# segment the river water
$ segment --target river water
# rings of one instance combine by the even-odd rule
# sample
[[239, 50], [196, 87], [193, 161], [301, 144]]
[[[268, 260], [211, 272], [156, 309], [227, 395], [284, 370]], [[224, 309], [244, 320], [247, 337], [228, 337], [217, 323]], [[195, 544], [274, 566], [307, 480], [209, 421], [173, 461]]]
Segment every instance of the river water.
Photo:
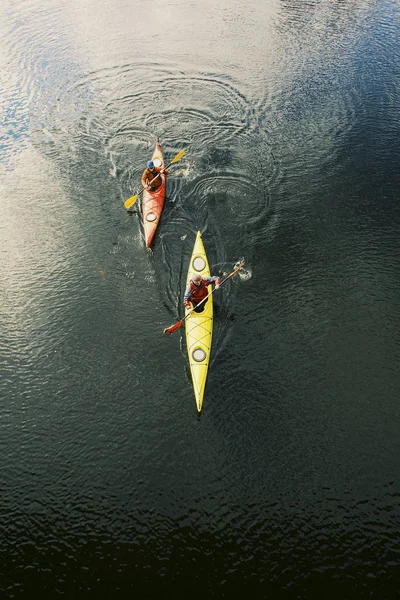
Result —
[[[400, 263], [399, 240], [400, 212], [400, 6], [395, 0], [258, 0], [191, 3], [183, 1], [3, 0], [0, 10], [0, 208], [0, 443], [0, 590], [2, 598], [45, 598], [178, 597], [225, 598], [239, 592], [254, 598], [398, 598], [400, 581], [400, 373]], [[184, 343], [184, 328], [167, 338], [162, 330], [180, 318], [187, 269], [197, 230], [201, 230], [212, 274], [228, 274], [239, 257], [246, 258], [245, 272], [217, 291], [212, 361], [201, 416], [197, 414]], [[140, 206], [128, 214], [122, 202], [140, 188], [140, 176], [159, 136], [167, 163], [183, 148], [186, 156], [169, 170], [165, 210], [150, 254], [145, 252], [140, 221]]]

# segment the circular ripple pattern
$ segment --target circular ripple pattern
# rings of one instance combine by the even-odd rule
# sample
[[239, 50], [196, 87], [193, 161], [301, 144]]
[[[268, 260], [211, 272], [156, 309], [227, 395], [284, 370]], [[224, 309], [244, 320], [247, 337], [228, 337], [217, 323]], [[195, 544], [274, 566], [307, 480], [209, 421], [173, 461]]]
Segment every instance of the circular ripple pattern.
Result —
[[[277, 168], [259, 128], [259, 116], [252, 105], [229, 78], [197, 73], [183, 75], [181, 69], [159, 64], [147, 63], [105, 69], [88, 75], [69, 86], [59, 89], [57, 100], [43, 115], [43, 128], [36, 140], [43, 150], [59, 161], [68, 155], [68, 161], [82, 162], [83, 154], [87, 164], [102, 160], [108, 167], [110, 176], [116, 180], [121, 190], [121, 199], [137, 191], [143, 166], [153, 151], [155, 136], [161, 137], [166, 162], [182, 149], [186, 150], [184, 158], [172, 168], [173, 175], [168, 180], [168, 202], [163, 214], [163, 224], [158, 233], [158, 241], [162, 244], [164, 261], [167, 266], [179, 264], [180, 249], [174, 254], [170, 238], [167, 245], [162, 243], [163, 236], [168, 235], [175, 237], [190, 233], [187, 248], [197, 229], [211, 229], [212, 234], [223, 243], [226, 233], [220, 223], [225, 222], [230, 230], [251, 226], [268, 218], [270, 210], [269, 183], [279, 178]], [[175, 271], [167, 284], [167, 295], [174, 305], [177, 278], [183, 275]], [[219, 264], [228, 258], [219, 252], [215, 258]]]
[[[248, 175], [248, 164], [257, 155], [256, 163], [259, 177], [266, 178], [272, 177], [274, 167], [271, 157], [266, 156], [265, 147], [259, 133], [251, 105], [233, 84], [220, 77], [203, 74], [183, 75], [179, 69], [174, 70], [159, 64], [137, 64], [92, 75], [98, 89], [93, 103], [89, 102], [82, 114], [76, 134], [93, 147], [97, 141], [111, 165], [111, 174], [117, 176], [124, 189], [133, 189], [139, 180], [143, 164], [152, 150], [155, 137], [160, 137], [165, 144], [164, 151], [170, 156], [182, 149], [186, 150], [185, 160], [173, 168], [175, 173], [185, 175], [185, 181], [194, 184], [191, 192], [201, 204], [210, 192], [217, 193], [221, 190], [234, 196], [238, 180], [230, 181], [229, 174], [232, 170], [240, 180], [240, 188], [251, 188], [255, 185]], [[261, 218], [268, 208], [263, 195], [253, 203], [248, 203], [239, 218]], [[209, 182], [207, 186], [201, 183], [203, 178], [207, 178]], [[99, 104], [99, 96], [104, 99]]]
[[[195, 196], [202, 210], [208, 196], [223, 193], [231, 198], [237, 222], [262, 220], [268, 212], [269, 200], [265, 193], [257, 193], [257, 182], [262, 181], [264, 191], [277, 176], [275, 164], [259, 129], [259, 120], [252, 105], [229, 78], [204, 73], [182, 74], [181, 68], [158, 64], [135, 64], [103, 70], [86, 75], [67, 86], [61, 86], [54, 97], [54, 88], [49, 94], [46, 85], [33, 87], [33, 81], [24, 82], [28, 88], [32, 87], [30, 102], [32, 114], [30, 121], [33, 139], [41, 151], [62, 163], [67, 155], [70, 160], [105, 161], [111, 176], [118, 179], [122, 196], [137, 189], [142, 169], [153, 147], [155, 138], [160, 136], [167, 159], [181, 149], [186, 151], [186, 159], [174, 167], [175, 176], [168, 187], [172, 200], [180, 188], [179, 175], [184, 175], [186, 183], [192, 184], [191, 194]], [[38, 65], [37, 75], [45, 84], [51, 74]], [[242, 201], [242, 191], [246, 192], [246, 201]]]

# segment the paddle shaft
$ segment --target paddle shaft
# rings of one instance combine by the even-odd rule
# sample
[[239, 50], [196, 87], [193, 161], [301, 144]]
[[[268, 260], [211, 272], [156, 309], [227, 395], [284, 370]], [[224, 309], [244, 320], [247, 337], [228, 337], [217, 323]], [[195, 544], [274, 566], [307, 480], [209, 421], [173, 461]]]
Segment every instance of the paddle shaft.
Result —
[[[213, 294], [216, 289], [214, 286], [213, 289], [197, 304], [195, 308], [191, 309], [182, 319], [172, 326], [164, 330], [164, 333], [168, 335], [168, 334], [172, 333], [178, 329], [179, 329], [185, 319], [190, 316], [194, 312], [196, 308], [202, 304]], [[244, 267], [244, 261], [242, 261], [240, 265], [232, 272], [222, 280], [219, 286], [220, 287], [229, 279], [233, 276], [240, 270]]]

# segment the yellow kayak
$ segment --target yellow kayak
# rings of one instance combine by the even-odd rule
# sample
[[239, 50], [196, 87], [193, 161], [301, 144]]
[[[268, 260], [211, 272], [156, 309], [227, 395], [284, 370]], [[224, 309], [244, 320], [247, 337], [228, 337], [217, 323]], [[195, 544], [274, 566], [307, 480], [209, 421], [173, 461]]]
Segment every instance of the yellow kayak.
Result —
[[[205, 310], [201, 313], [194, 312], [185, 320], [186, 328], [186, 342], [191, 373], [197, 407], [198, 412], [201, 411], [210, 357], [212, 337], [213, 321], [213, 308], [212, 295], [205, 304]], [[188, 271], [187, 280], [187, 286], [193, 274], [199, 274], [205, 277], [210, 277], [210, 270], [200, 231], [198, 232], [191, 258]], [[190, 310], [186, 309], [184, 314], [187, 315]]]

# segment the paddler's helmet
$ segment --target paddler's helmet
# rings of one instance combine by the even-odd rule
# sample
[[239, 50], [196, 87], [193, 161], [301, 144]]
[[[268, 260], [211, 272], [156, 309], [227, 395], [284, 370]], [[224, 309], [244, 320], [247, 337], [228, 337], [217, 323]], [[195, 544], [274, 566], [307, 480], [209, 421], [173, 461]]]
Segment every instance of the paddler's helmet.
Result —
[[201, 285], [202, 279], [201, 275], [197, 274], [195, 274], [192, 278], [192, 282], [197, 286]]
[[152, 161], [148, 161], [147, 164], [147, 168], [152, 169], [155, 167], [154, 162]]

